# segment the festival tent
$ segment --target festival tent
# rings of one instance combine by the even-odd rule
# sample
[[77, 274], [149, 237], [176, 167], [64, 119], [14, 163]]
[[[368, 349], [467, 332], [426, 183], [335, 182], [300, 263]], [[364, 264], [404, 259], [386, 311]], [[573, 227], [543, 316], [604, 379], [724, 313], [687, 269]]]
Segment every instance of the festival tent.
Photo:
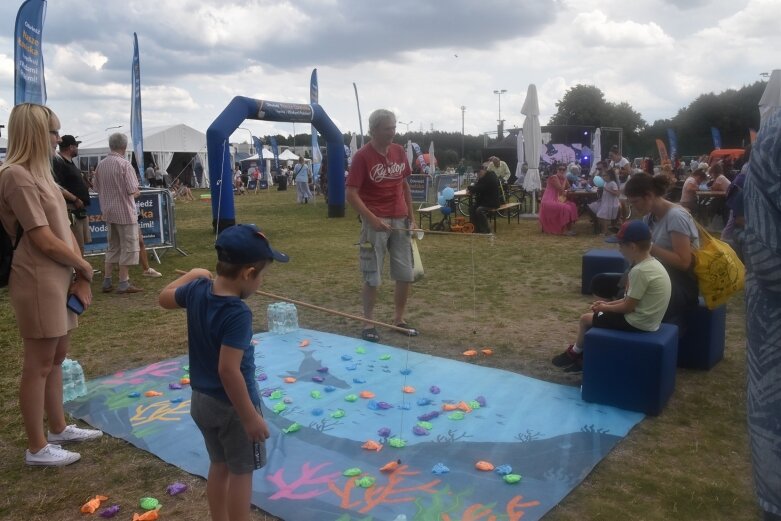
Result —
[[[171, 179], [179, 178], [185, 184], [192, 185], [194, 173], [194, 166], [198, 163], [203, 166], [204, 175], [195, 181], [201, 186], [206, 186], [208, 179], [206, 149], [206, 134], [184, 124], [173, 125], [145, 128], [143, 137], [145, 164], [152, 161], [166, 171]], [[79, 147], [79, 152], [82, 170], [95, 167], [98, 161], [109, 153], [108, 142], [109, 136], [116, 132], [124, 133], [128, 138], [128, 142], [132, 143], [130, 131], [123, 128], [110, 128], [103, 131], [99, 131], [76, 137], [82, 142]], [[128, 154], [133, 153], [129, 146]]]

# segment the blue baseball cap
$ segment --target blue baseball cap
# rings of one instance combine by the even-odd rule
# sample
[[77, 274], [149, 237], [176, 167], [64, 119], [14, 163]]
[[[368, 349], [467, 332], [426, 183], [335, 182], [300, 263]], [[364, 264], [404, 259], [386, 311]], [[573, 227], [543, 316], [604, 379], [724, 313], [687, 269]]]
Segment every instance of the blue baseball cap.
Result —
[[623, 224], [615, 236], [605, 239], [605, 242], [612, 243], [624, 243], [637, 242], [651, 239], [651, 233], [649, 228], [646, 223], [641, 220], [634, 220], [632, 221], [628, 221]]
[[264, 234], [253, 224], [238, 224], [225, 229], [218, 235], [215, 245], [219, 261], [240, 265], [252, 264], [264, 260], [273, 260], [285, 263], [289, 261], [289, 257], [285, 254], [273, 249]]

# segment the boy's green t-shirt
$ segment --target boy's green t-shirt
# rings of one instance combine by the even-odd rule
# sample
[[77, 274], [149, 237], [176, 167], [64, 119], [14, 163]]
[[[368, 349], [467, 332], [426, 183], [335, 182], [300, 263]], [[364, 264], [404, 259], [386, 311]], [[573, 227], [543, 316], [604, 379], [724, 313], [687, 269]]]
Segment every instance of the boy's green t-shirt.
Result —
[[628, 275], [628, 281], [625, 296], [637, 300], [638, 302], [634, 311], [625, 315], [627, 323], [639, 329], [646, 331], [657, 331], [668, 306], [671, 295], [671, 284], [669, 276], [663, 265], [656, 258], [650, 257], [633, 266]]

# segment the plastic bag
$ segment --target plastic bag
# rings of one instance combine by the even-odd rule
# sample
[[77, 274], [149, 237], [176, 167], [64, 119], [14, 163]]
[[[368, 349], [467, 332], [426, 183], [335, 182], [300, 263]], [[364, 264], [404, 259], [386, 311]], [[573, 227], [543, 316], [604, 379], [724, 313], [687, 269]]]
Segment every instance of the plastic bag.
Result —
[[417, 241], [413, 238], [411, 241], [413, 260], [413, 278], [414, 282], [420, 281], [424, 276], [424, 270], [421, 257], [417, 245]]
[[695, 261], [694, 270], [698, 280], [699, 288], [708, 309], [714, 309], [725, 303], [735, 293], [743, 289], [745, 280], [745, 267], [733, 249], [726, 243], [715, 238], [697, 222], [700, 239], [700, 248], [694, 252]]

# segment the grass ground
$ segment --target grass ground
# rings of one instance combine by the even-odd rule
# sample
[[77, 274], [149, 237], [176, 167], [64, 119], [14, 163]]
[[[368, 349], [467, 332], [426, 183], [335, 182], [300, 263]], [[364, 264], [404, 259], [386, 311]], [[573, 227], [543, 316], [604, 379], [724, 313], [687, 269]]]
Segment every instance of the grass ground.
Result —
[[[567, 385], [579, 385], [579, 377], [565, 375], [548, 364], [551, 356], [564, 348], [576, 332], [578, 318], [591, 301], [580, 293], [580, 257], [587, 249], [604, 246], [601, 239], [590, 234], [587, 221], [576, 224], [577, 238], [540, 235], [536, 221], [509, 224], [500, 221], [496, 239], [426, 235], [419, 245], [426, 271], [426, 279], [415, 285], [408, 309], [408, 320], [423, 333], [411, 341], [390, 331], [380, 331], [384, 342], [443, 357], [458, 358], [465, 349], [490, 346], [495, 354], [475, 362]], [[545, 520], [743, 520], [759, 518], [752, 490], [745, 416], [744, 306], [739, 296], [729, 303], [725, 359], [709, 372], [679, 370], [675, 394], [662, 415], [646, 419], [557, 507], [549, 513]], [[22, 348], [5, 292], [0, 297], [0, 456], [0, 519], [51, 520], [83, 519], [77, 510], [91, 496], [104, 493], [123, 506], [122, 519], [127, 519], [140, 497], [152, 495], [163, 500], [163, 520], [207, 519], [204, 479], [191, 476], [111, 436], [81, 447], [82, 461], [63, 469], [27, 468], [22, 461], [25, 441], [16, 399]], [[73, 335], [70, 357], [81, 362], [88, 379], [186, 353], [186, 333], [183, 311], [164, 311], [156, 305], [157, 292], [175, 276], [173, 270], [215, 266], [210, 205], [198, 201], [176, 205], [177, 245], [190, 254], [184, 257], [170, 249], [162, 259], [163, 279], [145, 279], [136, 268], [130, 275], [145, 293], [130, 295], [103, 295], [95, 281], [95, 300]], [[270, 192], [237, 197], [236, 212], [239, 222], [254, 222], [263, 228], [275, 246], [292, 256], [289, 265], [274, 265], [264, 284], [264, 290], [359, 316], [361, 283], [357, 271], [357, 220], [349, 208], [345, 218], [327, 220], [325, 204], [296, 205], [294, 191]], [[300, 326], [352, 336], [359, 334], [360, 324], [333, 315], [299, 308]], [[383, 285], [375, 317], [383, 322], [392, 320], [391, 284]], [[265, 329], [267, 299], [255, 296], [249, 300], [257, 330]], [[164, 497], [165, 485], [178, 480], [189, 484], [190, 492], [174, 498]], [[256, 509], [251, 516], [256, 520], [277, 519]], [[92, 259], [95, 267], [101, 269], [102, 257]]]

